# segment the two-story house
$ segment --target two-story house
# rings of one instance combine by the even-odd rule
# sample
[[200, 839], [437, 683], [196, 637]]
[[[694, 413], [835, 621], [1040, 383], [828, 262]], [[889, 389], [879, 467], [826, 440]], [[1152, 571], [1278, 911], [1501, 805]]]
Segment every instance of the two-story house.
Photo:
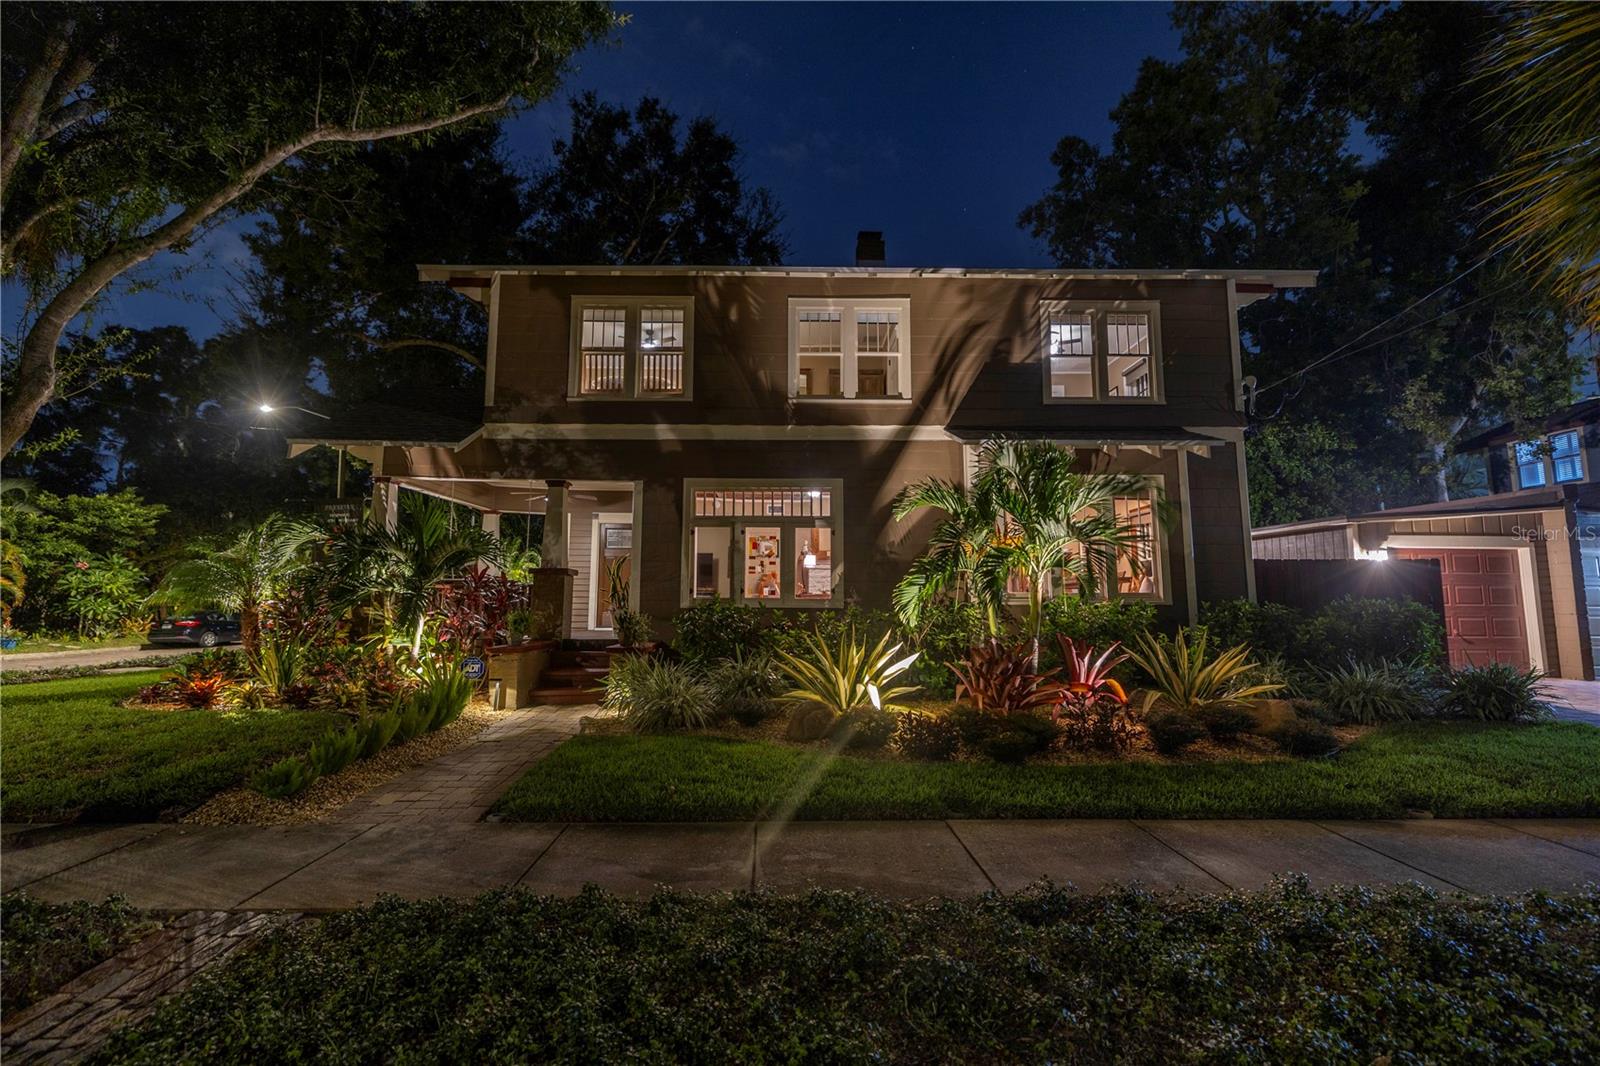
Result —
[[1125, 566], [1111, 595], [1146, 597], [1174, 622], [1194, 619], [1200, 601], [1252, 594], [1237, 311], [1250, 302], [1314, 283], [1315, 272], [1196, 270], [1115, 271], [914, 269], [883, 266], [881, 236], [864, 233], [854, 267], [421, 266], [419, 274], [485, 306], [489, 319], [485, 390], [478, 418], [438, 409], [374, 407], [307, 428], [293, 446], [339, 445], [373, 463], [376, 509], [393, 519], [397, 489], [429, 493], [478, 508], [491, 530], [507, 512], [543, 514], [544, 557], [574, 637], [608, 636], [607, 570], [624, 566], [632, 605], [659, 620], [714, 597], [784, 608], [887, 607], [894, 584], [925, 544], [934, 516], [894, 520], [894, 496], [918, 478], [966, 479], [977, 443], [996, 436], [1042, 438], [1076, 451], [1085, 470], [1147, 473], [1177, 519], [1160, 521], [1150, 496], [1117, 500], [1117, 509], [1143, 530], [1138, 563]]
[[1588, 398], [1551, 417], [1532, 437], [1507, 423], [1460, 442], [1459, 454], [1480, 459], [1489, 494], [1449, 501], [1256, 529], [1253, 533], [1256, 558], [1403, 558], [1436, 560], [1441, 568], [1450, 659], [1454, 665], [1499, 661], [1565, 678], [1592, 679], [1600, 652], [1600, 468], [1600, 398]]

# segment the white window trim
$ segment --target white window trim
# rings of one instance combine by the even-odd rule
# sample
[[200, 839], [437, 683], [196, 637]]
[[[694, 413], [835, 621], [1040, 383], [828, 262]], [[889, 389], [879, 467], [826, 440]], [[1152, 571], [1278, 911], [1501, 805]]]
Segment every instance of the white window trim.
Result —
[[[843, 607], [843, 480], [822, 478], [751, 478], [729, 479], [684, 478], [682, 494], [680, 605], [687, 608], [710, 600], [693, 596], [694, 558], [694, 530], [697, 526], [729, 528], [734, 534], [745, 525], [774, 526], [785, 528], [813, 528], [824, 523], [832, 532], [832, 594], [827, 601], [796, 599], [793, 594], [794, 560], [786, 544], [780, 552], [779, 580], [783, 595], [775, 600], [747, 599], [743, 594], [743, 546], [738, 537], [730, 535], [730, 574], [728, 602], [764, 606], [776, 609], [827, 609]], [[825, 517], [735, 516], [697, 518], [694, 513], [694, 492], [700, 491], [760, 489], [763, 488], [816, 488], [830, 491], [830, 515]]]
[[[1555, 431], [1538, 438], [1512, 442], [1507, 445], [1513, 483], [1517, 491], [1532, 488], [1553, 488], [1564, 485], [1578, 484], [1588, 481], [1590, 472], [1582, 428], [1577, 427]], [[1570, 434], [1576, 434], [1580, 476], [1577, 480], [1558, 481], [1556, 477], [1553, 437]], [[1518, 459], [1517, 448], [1521, 445], [1535, 445], [1543, 450], [1539, 457], [1545, 480], [1541, 485], [1528, 486], [1523, 484], [1521, 469], [1523, 465]]]
[[[790, 297], [788, 309], [788, 397], [797, 403], [903, 404], [912, 401], [912, 368], [910, 298], [890, 297], [841, 299], [821, 297]], [[858, 380], [856, 313], [861, 311], [895, 311], [899, 316], [901, 349], [900, 353], [899, 394], [882, 397], [856, 397]], [[799, 394], [798, 314], [803, 311], [841, 311], [841, 380], [842, 396], [804, 396]]]
[[[1040, 300], [1038, 314], [1038, 346], [1043, 400], [1047, 404], [1115, 404], [1148, 405], [1165, 403], [1164, 374], [1160, 308], [1159, 301], [1108, 301]], [[1094, 354], [1091, 360], [1095, 394], [1091, 397], [1055, 397], [1051, 395], [1049, 341], [1051, 314], [1058, 312], [1091, 315], [1094, 340]], [[1152, 375], [1151, 395], [1146, 397], [1110, 396], [1107, 375], [1109, 341], [1105, 316], [1116, 313], [1144, 313], [1149, 321]]]
[[[570, 309], [568, 402], [685, 402], [693, 399], [694, 369], [694, 296], [572, 296]], [[640, 393], [638, 387], [639, 338], [641, 310], [646, 307], [682, 308], [684, 312], [684, 345], [683, 390], [681, 394]], [[624, 388], [621, 395], [601, 394], [582, 394], [581, 389], [581, 368], [582, 314], [586, 308], [625, 308], [627, 312], [625, 334]]]

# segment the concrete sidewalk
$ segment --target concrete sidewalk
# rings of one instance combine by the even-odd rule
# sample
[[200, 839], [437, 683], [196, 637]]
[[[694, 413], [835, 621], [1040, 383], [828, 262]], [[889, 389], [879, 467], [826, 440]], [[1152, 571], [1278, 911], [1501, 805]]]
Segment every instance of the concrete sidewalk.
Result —
[[1600, 819], [1544, 820], [1277, 821], [948, 821], [653, 824], [324, 824], [287, 828], [144, 825], [8, 829], [0, 875], [6, 892], [21, 888], [45, 900], [94, 899], [121, 892], [136, 906], [160, 909], [328, 910], [354, 906], [386, 892], [414, 898], [472, 894], [517, 883], [541, 892], [573, 893], [589, 882], [621, 894], [647, 894], [661, 884], [695, 892], [764, 888], [788, 892], [816, 885], [905, 897], [1016, 891], [1042, 878], [1087, 889], [1135, 880], [1155, 889], [1222, 890], [1259, 887], [1280, 873], [1305, 873], [1314, 885], [1422, 883], [1438, 889], [1488, 893], [1571, 890], [1600, 881]]

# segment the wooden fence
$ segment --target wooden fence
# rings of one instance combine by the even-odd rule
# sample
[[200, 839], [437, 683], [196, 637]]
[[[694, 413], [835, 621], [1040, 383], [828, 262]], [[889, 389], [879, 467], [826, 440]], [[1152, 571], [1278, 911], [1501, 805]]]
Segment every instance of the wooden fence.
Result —
[[1440, 567], [1436, 560], [1299, 559], [1254, 559], [1258, 601], [1284, 604], [1312, 613], [1333, 601], [1347, 596], [1413, 600], [1429, 606], [1443, 618], [1444, 604]]

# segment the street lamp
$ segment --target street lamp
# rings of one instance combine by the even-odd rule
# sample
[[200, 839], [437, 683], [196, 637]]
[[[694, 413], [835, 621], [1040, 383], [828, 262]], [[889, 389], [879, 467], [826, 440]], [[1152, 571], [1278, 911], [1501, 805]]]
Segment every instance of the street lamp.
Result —
[[292, 410], [297, 411], [325, 419], [330, 419], [328, 415], [302, 407], [291, 405], [278, 406], [270, 403], [263, 402], [257, 405], [257, 409], [260, 413], [269, 414], [282, 410]]

